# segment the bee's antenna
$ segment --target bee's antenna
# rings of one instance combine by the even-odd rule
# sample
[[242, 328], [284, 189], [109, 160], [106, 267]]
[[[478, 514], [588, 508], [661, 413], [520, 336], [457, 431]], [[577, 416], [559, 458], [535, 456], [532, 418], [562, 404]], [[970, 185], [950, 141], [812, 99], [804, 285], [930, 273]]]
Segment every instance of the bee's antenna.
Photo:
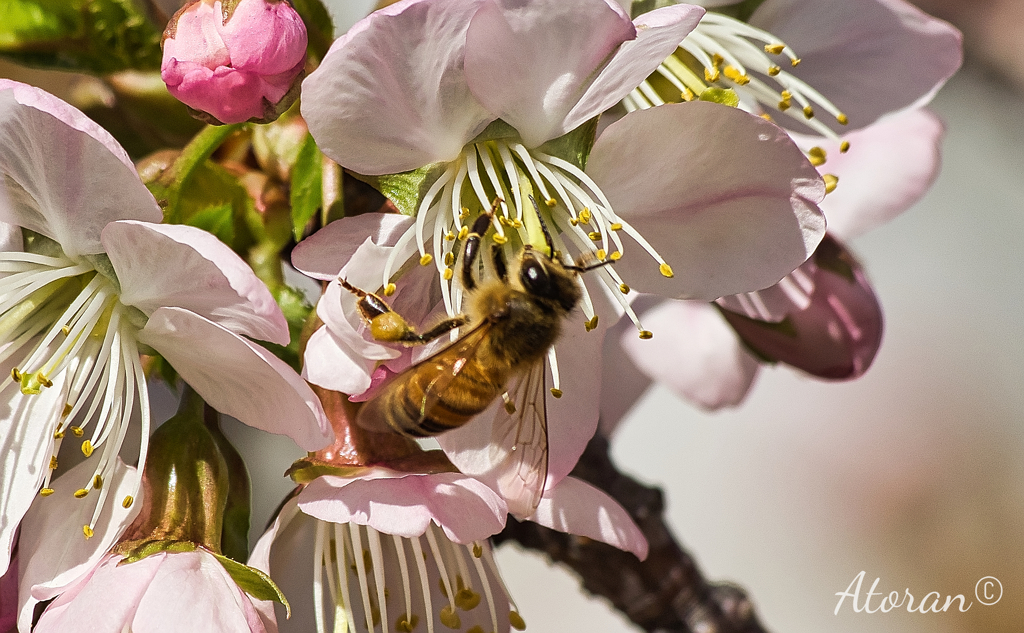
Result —
[[583, 273], [608, 265], [613, 264], [615, 260], [607, 259], [596, 263], [584, 266], [576, 264], [574, 265], [568, 265], [562, 266], [567, 270]]
[[530, 193], [529, 198], [535, 209], [548, 250], [548, 255], [549, 259], [554, 259], [555, 250], [553, 245], [553, 241], [551, 236], [541, 214], [539, 207], [533, 195]]

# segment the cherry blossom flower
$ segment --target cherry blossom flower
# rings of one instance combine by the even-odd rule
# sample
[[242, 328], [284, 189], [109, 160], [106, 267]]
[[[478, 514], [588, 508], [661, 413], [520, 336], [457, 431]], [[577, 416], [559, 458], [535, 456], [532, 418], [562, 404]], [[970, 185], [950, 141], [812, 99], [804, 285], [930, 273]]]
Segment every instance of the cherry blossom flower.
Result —
[[298, 14], [286, 0], [192, 0], [174, 14], [164, 34], [161, 76], [172, 95], [214, 123], [236, 123], [252, 120], [263, 122], [272, 121], [293, 103], [298, 93], [299, 80], [306, 62], [307, 30]]
[[[78, 111], [41, 90], [0, 79], [0, 173], [0, 222], [5, 223], [6, 247], [0, 255], [0, 352], [6, 377], [0, 385], [7, 406], [0, 416], [0, 437], [6, 457], [0, 476], [0, 530], [5, 570], [16, 526], [38, 496], [73, 496], [91, 512], [80, 528], [89, 539], [101, 514], [111, 505], [132, 506], [139, 478], [115, 499], [109, 482], [130, 427], [141, 435], [138, 464], [144, 466], [150, 427], [149, 399], [140, 353], [160, 353], [213, 407], [257, 428], [287, 435], [309, 451], [330, 440], [331, 433], [316, 396], [288, 366], [248, 338], [287, 344], [287, 324], [267, 289], [238, 256], [208, 233], [188, 226], [160, 225], [161, 210], [138, 177], [128, 157], [112, 137]], [[73, 441], [88, 460], [89, 474], [58, 489], [51, 482], [64, 440]]]
[[[538, 215], [550, 230], [554, 249], [564, 257], [616, 261], [582, 277], [586, 293], [549, 360], [552, 385], [564, 396], [549, 403], [550, 486], [556, 485], [571, 469], [597, 424], [596, 381], [586, 380], [602, 342], [598, 306], [610, 303], [606, 316], [628, 315], [647, 338], [626, 297], [634, 289], [668, 296], [708, 299], [772, 284], [807, 258], [825, 228], [817, 205], [825, 187], [801, 153], [777, 127], [745, 113], [707, 103], [684, 104], [625, 117], [602, 132], [584, 166], [560, 155], [559, 142], [587, 134], [582, 126], [623, 97], [671, 53], [702, 13], [684, 4], [648, 13], [634, 23], [614, 4], [588, 1], [510, 3], [468, 0], [441, 3], [405, 0], [372, 14], [339, 39], [303, 86], [302, 112], [321, 150], [345, 167], [376, 179], [413, 221], [345, 219], [337, 223], [363, 232], [339, 250], [351, 255], [368, 235], [389, 252], [349, 265], [343, 275], [365, 279], [364, 289], [393, 295], [409, 261], [434, 269], [445, 313], [459, 313], [463, 290], [456, 270], [470, 219], [500, 200], [488, 240], [503, 247], [509, 260], [526, 244], [545, 249]], [[320, 339], [329, 346], [307, 349], [307, 376], [340, 387], [341, 379], [327, 377], [333, 362], [356, 369], [347, 386], [368, 387], [373, 363], [397, 358], [396, 351], [365, 340], [350, 298], [335, 288], [317, 310], [330, 325]], [[489, 425], [497, 406], [461, 429], [441, 435], [440, 442], [461, 471], [486, 476]], [[295, 265], [329, 280], [346, 264], [328, 255], [301, 255], [297, 248]], [[412, 288], [404, 301], [431, 309], [433, 287]], [[684, 138], [665, 143], [668, 129], [679, 130]], [[665, 163], [684, 166], [686, 177], [664, 168]], [[639, 249], [628, 254], [624, 235]]]

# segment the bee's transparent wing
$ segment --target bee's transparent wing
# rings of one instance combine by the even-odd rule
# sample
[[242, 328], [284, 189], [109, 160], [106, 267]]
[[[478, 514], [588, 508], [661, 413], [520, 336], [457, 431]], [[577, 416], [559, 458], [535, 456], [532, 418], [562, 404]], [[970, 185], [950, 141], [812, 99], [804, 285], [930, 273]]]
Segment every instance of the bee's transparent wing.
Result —
[[491, 460], [497, 467], [497, 482], [500, 492], [507, 500], [510, 513], [517, 518], [523, 519], [533, 514], [537, 507], [543, 494], [548, 470], [548, 449], [545, 374], [545, 362], [537, 363], [513, 385], [505, 395], [505, 404], [495, 419], [492, 432]]

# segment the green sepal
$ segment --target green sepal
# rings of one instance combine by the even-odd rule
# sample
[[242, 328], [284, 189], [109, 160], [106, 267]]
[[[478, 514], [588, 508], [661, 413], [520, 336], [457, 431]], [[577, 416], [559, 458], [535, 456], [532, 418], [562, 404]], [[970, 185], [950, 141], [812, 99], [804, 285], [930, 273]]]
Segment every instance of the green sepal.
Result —
[[738, 107], [740, 103], [739, 97], [733, 89], [729, 88], [709, 87], [702, 92], [699, 96], [699, 101], [711, 102], [733, 107]]
[[845, 279], [852, 285], [857, 284], [856, 271], [857, 264], [852, 255], [846, 250], [835, 239], [824, 239], [818, 246], [812, 256], [815, 264], [820, 268], [833, 273]]
[[199, 549], [199, 545], [190, 541], [170, 540], [155, 540], [144, 542], [123, 553], [124, 558], [118, 563], [118, 566], [137, 562], [149, 556], [160, 553], [180, 553], [191, 552]]
[[21, 228], [22, 234], [22, 244], [24, 252], [56, 258], [62, 258], [66, 257], [62, 247], [57, 241], [44, 235], [25, 228]]
[[500, 119], [496, 119], [487, 125], [483, 131], [470, 141], [470, 143], [477, 143], [500, 139], [517, 138], [519, 135], [515, 128], [506, 122]]
[[587, 161], [596, 139], [599, 116], [595, 116], [573, 130], [559, 137], [546, 142], [537, 149], [543, 152], [561, 158], [573, 164], [581, 170], [585, 170]]
[[302, 19], [306, 28], [308, 41], [307, 50], [318, 60], [322, 60], [329, 49], [334, 40], [334, 26], [330, 13], [320, 0], [291, 0], [291, 4]]
[[309, 224], [323, 205], [322, 183], [323, 179], [323, 158], [312, 136], [308, 134], [299, 152], [292, 172], [290, 196], [292, 229], [295, 241], [301, 241]]
[[85, 72], [95, 74], [107, 74], [130, 69], [159, 70], [161, 62], [160, 40], [163, 27], [152, 22], [140, 2], [133, 0], [4, 0], [0, 5], [0, 55], [28, 66]]
[[223, 523], [221, 535], [221, 550], [224, 555], [240, 563], [245, 563], [249, 557], [248, 538], [251, 510], [251, 481], [247, 467], [241, 455], [220, 428], [219, 414], [212, 419], [207, 415], [205, 427], [216, 443], [220, 453], [225, 461], [228, 480], [227, 499], [223, 514]]
[[417, 169], [401, 173], [376, 176], [366, 176], [352, 173], [354, 176], [376, 188], [379, 192], [391, 200], [402, 214], [412, 216], [416, 214], [420, 202], [431, 186], [442, 174], [447, 165], [444, 161], [427, 165]]
[[307, 301], [305, 295], [299, 290], [285, 284], [280, 284], [273, 288], [271, 292], [282, 311], [287, 321], [290, 337], [290, 343], [286, 346], [265, 342], [261, 343], [265, 348], [298, 372], [301, 371], [301, 362], [300, 349], [302, 331], [307, 321], [314, 310], [314, 306]]
[[251, 596], [259, 600], [272, 600], [286, 607], [287, 618], [291, 615], [290, 605], [281, 590], [265, 572], [242, 564], [225, 556], [211, 552], [223, 566], [225, 570], [240, 588]]
[[[799, 338], [799, 333], [789, 316], [778, 322], [769, 322], [751, 318], [724, 308], [715, 303], [710, 304], [715, 307], [728, 322], [733, 320], [745, 323], [763, 331], [772, 332], [794, 339]], [[767, 364], [776, 364], [780, 361], [754, 346], [747, 338], [734, 329], [745, 349], [761, 362]]]
[[366, 470], [363, 466], [336, 466], [305, 458], [299, 458], [286, 470], [285, 475], [290, 477], [296, 484], [306, 484], [321, 476], [326, 475], [342, 477], [351, 477]]
[[753, 13], [762, 5], [765, 0], [746, 0], [732, 5], [713, 8], [716, 13], [723, 14], [737, 19], [744, 22], [748, 22]]

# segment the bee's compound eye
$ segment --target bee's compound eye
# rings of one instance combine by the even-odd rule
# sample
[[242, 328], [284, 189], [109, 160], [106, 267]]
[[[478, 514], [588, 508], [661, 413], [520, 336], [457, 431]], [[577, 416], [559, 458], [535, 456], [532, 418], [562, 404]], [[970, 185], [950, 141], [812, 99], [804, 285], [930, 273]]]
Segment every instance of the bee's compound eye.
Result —
[[552, 293], [552, 287], [551, 280], [544, 266], [538, 261], [534, 259], [528, 259], [523, 263], [520, 273], [520, 280], [526, 290], [532, 294], [544, 297], [550, 297]]

